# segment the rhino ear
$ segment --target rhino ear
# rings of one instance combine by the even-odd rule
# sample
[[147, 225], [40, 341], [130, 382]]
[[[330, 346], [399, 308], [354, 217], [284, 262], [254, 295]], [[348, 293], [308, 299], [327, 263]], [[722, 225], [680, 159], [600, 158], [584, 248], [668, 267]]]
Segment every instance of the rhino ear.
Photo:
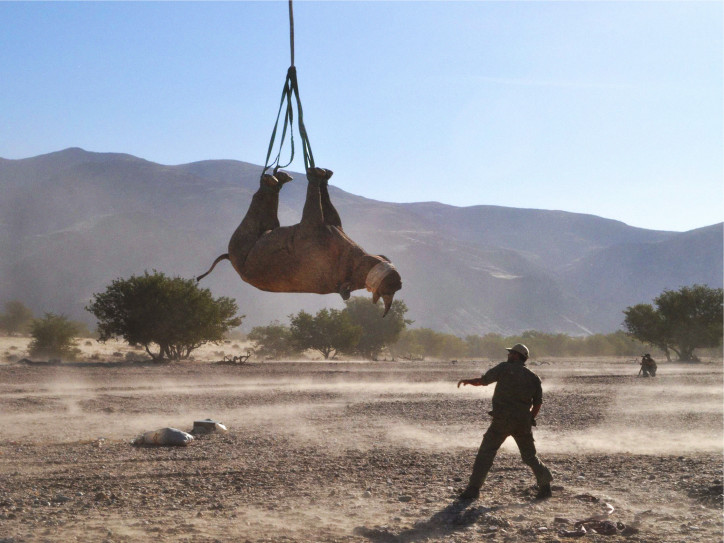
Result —
[[378, 301], [380, 297], [380, 294], [376, 291], [374, 291], [372, 300], [373, 304], [377, 304]]

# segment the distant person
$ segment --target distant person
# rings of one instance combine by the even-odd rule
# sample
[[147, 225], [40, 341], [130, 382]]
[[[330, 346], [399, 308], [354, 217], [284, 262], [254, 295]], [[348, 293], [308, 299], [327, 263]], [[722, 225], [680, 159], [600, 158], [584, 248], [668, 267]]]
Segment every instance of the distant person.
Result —
[[524, 344], [517, 344], [508, 349], [508, 359], [489, 370], [481, 378], [460, 380], [457, 385], [484, 386], [496, 382], [492, 403], [492, 421], [484, 436], [475, 460], [472, 473], [467, 487], [460, 495], [460, 499], [477, 499], [482, 485], [491, 467], [498, 450], [508, 436], [513, 436], [519, 448], [523, 462], [533, 470], [538, 484], [537, 500], [551, 497], [551, 472], [537, 457], [531, 427], [536, 425], [535, 419], [542, 405], [542, 390], [540, 378], [525, 366], [530, 351]]
[[648, 352], [642, 357], [641, 364], [641, 368], [639, 373], [643, 375], [643, 377], [655, 377], [657, 369], [657, 364]]

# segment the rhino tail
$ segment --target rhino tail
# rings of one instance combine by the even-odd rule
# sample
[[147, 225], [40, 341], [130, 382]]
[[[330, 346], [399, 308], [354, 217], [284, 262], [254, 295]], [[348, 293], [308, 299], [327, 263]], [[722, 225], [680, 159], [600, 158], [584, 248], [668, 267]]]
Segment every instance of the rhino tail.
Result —
[[225, 253], [216, 258], [211, 266], [208, 271], [197, 277], [196, 280], [198, 282], [205, 277], [210, 274], [218, 263], [223, 260], [230, 260], [229, 255], [228, 253]]

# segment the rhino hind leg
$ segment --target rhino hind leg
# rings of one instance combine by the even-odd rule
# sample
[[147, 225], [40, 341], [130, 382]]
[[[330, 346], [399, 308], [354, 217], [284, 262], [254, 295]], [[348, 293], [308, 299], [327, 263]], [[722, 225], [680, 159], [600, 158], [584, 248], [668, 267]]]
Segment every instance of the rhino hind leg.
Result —
[[280, 191], [283, 185], [293, 180], [293, 179], [287, 172], [281, 171], [277, 171], [274, 176], [277, 181], [277, 187]]
[[254, 195], [244, 218], [233, 234], [229, 243], [229, 259], [237, 272], [241, 273], [247, 256], [260, 237], [266, 232], [279, 227], [278, 212], [279, 192], [284, 184], [292, 180], [291, 176], [285, 172], [279, 171], [275, 175], [263, 174], [260, 180], [260, 186]]
[[195, 279], [199, 281], [211, 273], [217, 264], [223, 260], [230, 260], [235, 269], [240, 270], [248, 253], [261, 235], [265, 232], [280, 226], [277, 214], [278, 210], [278, 194], [284, 184], [292, 180], [291, 176], [285, 172], [277, 172], [276, 176], [265, 174], [260, 178], [260, 187], [254, 195], [244, 218], [232, 236], [229, 245], [229, 252], [221, 255], [214, 261], [209, 270]]
[[324, 221], [325, 224], [337, 227], [341, 229], [342, 225], [340, 217], [337, 211], [331, 201], [328, 190], [328, 182], [326, 181], [320, 184], [321, 199]]
[[253, 228], [256, 238], [260, 237], [264, 232], [280, 227], [278, 216], [279, 193], [284, 185], [294, 179], [288, 173], [281, 171], [272, 176], [267, 174], [263, 175], [260, 181], [260, 188], [254, 196], [246, 215], [254, 217], [252, 224], [256, 223]]

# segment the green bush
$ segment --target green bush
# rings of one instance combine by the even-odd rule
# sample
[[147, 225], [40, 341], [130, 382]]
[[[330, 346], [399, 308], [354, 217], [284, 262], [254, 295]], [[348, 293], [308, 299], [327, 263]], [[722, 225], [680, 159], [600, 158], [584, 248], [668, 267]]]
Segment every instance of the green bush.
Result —
[[71, 321], [64, 316], [51, 313], [46, 313], [42, 319], [34, 319], [31, 324], [31, 335], [33, 339], [29, 345], [29, 353], [31, 357], [60, 358], [66, 360], [74, 360], [81, 351], [76, 346], [76, 338], [81, 330], [79, 324]]
[[269, 325], [254, 327], [248, 335], [247, 339], [253, 342], [255, 354], [262, 357], [269, 357], [277, 359], [293, 355], [299, 352], [293, 344], [292, 345], [290, 328], [275, 321]]
[[33, 320], [33, 315], [32, 311], [19, 301], [10, 301], [4, 304], [4, 313], [0, 314], [0, 329], [5, 330], [7, 334], [18, 333], [25, 333], [29, 330]]
[[632, 337], [663, 350], [669, 360], [671, 351], [676, 353], [680, 361], [697, 361], [694, 351], [698, 348], [713, 348], [721, 346], [723, 333], [722, 324], [724, 304], [724, 288], [715, 289], [702, 285], [694, 285], [690, 287], [683, 287], [676, 291], [665, 290], [654, 300], [654, 304], [639, 304], [626, 308], [624, 324], [626, 330]]
[[407, 358], [431, 357], [440, 359], [449, 358], [484, 358], [501, 360], [505, 359], [505, 348], [522, 342], [530, 348], [534, 359], [545, 357], [610, 356], [640, 356], [647, 349], [644, 344], [631, 338], [622, 331], [609, 334], [595, 334], [587, 336], [575, 337], [558, 333], [554, 334], [535, 331], [527, 331], [515, 336], [503, 336], [492, 332], [483, 336], [469, 335], [463, 339], [451, 334], [446, 334], [422, 328], [404, 330], [392, 348], [395, 355]]
[[379, 354], [384, 348], [392, 346], [398, 339], [402, 331], [414, 321], [405, 319], [404, 315], [409, 310], [403, 300], [393, 300], [389, 313], [383, 319], [382, 315], [385, 309], [379, 304], [372, 304], [369, 299], [361, 297], [353, 297], [345, 302], [346, 306], [343, 311], [348, 317], [353, 326], [357, 326], [363, 331], [354, 350], [365, 358], [375, 360]]
[[[240, 325], [244, 316], [236, 317], [238, 308], [236, 302], [226, 296], [214, 299], [208, 289], [200, 289], [194, 280], [176, 277], [170, 278], [159, 272], [150, 273], [146, 272], [141, 276], [114, 280], [104, 293], [94, 294], [93, 302], [87, 308], [98, 320], [98, 330], [101, 342], [119, 336], [131, 345], [141, 345], [154, 360], [170, 360], [187, 359], [192, 351], [206, 343], [221, 343], [229, 329]], [[157, 351], [150, 350], [156, 345]]]
[[322, 309], [314, 316], [303, 311], [291, 316], [290, 335], [292, 343], [300, 350], [312, 349], [321, 353], [325, 359], [334, 358], [339, 352], [352, 352], [356, 347], [362, 335], [362, 327], [352, 324], [347, 313], [338, 309]]

